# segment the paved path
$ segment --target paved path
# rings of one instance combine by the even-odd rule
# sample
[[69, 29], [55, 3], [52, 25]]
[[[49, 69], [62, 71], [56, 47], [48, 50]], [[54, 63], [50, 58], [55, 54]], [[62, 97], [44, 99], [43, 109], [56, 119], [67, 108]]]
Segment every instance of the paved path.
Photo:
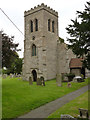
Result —
[[66, 95], [53, 101], [42, 106], [33, 110], [26, 114], [19, 117], [20, 118], [46, 118], [52, 113], [61, 107], [65, 104], [79, 96], [88, 90], [88, 86], [85, 86], [81, 88], [80, 89]]

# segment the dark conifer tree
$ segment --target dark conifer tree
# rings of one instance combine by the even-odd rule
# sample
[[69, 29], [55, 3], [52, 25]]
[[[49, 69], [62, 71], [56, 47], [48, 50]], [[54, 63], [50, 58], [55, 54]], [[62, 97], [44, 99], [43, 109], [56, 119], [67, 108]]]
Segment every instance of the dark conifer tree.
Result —
[[83, 12], [77, 11], [77, 15], [78, 15], [76, 19], [75, 20], [71, 20], [73, 24], [68, 26], [66, 29], [68, 34], [70, 35], [70, 38], [67, 38], [67, 39], [70, 43], [71, 44], [67, 46], [72, 49], [72, 50], [77, 56], [78, 57], [83, 57], [85, 59], [84, 62], [85, 68], [86, 66], [89, 70], [90, 68], [90, 2], [87, 2], [87, 5], [85, 5], [85, 8]]

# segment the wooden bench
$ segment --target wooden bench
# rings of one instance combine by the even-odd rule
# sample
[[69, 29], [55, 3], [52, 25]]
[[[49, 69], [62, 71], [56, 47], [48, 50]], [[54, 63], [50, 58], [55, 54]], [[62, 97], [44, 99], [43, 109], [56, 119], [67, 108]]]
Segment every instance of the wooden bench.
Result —
[[87, 109], [79, 108], [79, 113], [80, 113], [79, 117], [82, 118], [89, 118], [89, 114]]

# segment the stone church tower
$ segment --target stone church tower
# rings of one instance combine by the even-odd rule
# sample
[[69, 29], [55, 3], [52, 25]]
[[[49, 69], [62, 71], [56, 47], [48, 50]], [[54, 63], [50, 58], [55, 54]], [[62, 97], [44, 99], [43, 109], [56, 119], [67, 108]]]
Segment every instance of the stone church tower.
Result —
[[[41, 76], [43, 76], [45, 80], [47, 80], [55, 78], [57, 73], [62, 73], [62, 70], [65, 71], [65, 68], [63, 68], [59, 69], [60, 65], [61, 65], [62, 68], [64, 66], [61, 64], [67, 63], [64, 61], [68, 58], [65, 57], [67, 56], [63, 57], [67, 50], [64, 44], [61, 45], [58, 41], [59, 41], [58, 30], [58, 13], [54, 10], [47, 6], [43, 4], [39, 5], [33, 9], [31, 7], [31, 10], [27, 11], [26, 10], [24, 14], [25, 26], [25, 32], [24, 49], [24, 57], [23, 74], [23, 79], [28, 80], [31, 75], [33, 77], [33, 81], [35, 81]], [[64, 54], [61, 52], [64, 48]], [[66, 70], [69, 67], [65, 66], [67, 67]], [[67, 71], [68, 73], [69, 69]]]

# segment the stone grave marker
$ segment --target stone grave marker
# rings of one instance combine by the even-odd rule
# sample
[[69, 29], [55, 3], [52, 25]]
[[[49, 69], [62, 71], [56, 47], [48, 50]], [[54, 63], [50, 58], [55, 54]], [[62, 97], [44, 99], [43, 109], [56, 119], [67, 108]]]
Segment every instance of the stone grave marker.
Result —
[[68, 86], [70, 89], [71, 85], [71, 82], [68, 82], [67, 84], [67, 88]]
[[63, 116], [61, 113], [61, 120], [78, 120], [72, 116], [68, 114], [64, 114]]
[[2, 77], [4, 80], [7, 76], [7, 74], [3, 74]]
[[32, 85], [33, 83], [31, 75], [29, 78], [29, 85]]
[[42, 83], [41, 84], [41, 79], [39, 78], [37, 78], [37, 85], [41, 85]]
[[60, 74], [57, 74], [56, 79], [57, 86], [62, 86], [62, 78]]
[[68, 77], [66, 75], [64, 78], [65, 83], [66, 82], [68, 82]]
[[13, 78], [13, 74], [10, 73], [10, 78]]
[[43, 76], [42, 75], [40, 79], [41, 79], [42, 86], [45, 86], [45, 81]]
[[80, 113], [79, 117], [82, 118], [87, 118], [88, 120], [89, 116], [89, 113], [87, 109], [79, 108], [79, 113]]

